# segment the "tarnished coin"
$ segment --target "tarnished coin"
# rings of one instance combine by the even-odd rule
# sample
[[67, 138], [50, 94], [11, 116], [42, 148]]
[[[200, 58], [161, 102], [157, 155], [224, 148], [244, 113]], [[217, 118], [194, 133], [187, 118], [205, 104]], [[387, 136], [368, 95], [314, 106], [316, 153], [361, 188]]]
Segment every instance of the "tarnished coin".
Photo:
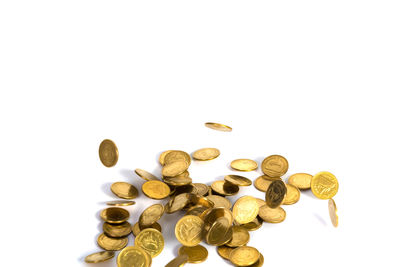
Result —
[[245, 177], [238, 175], [226, 175], [224, 178], [225, 181], [229, 182], [238, 186], [250, 186], [252, 183], [253, 182], [249, 179]]
[[164, 166], [162, 170], [162, 175], [165, 177], [174, 177], [186, 171], [189, 166], [187, 162], [185, 161], [176, 161], [165, 165]]
[[277, 155], [271, 155], [264, 159], [261, 166], [262, 172], [266, 175], [270, 177], [280, 177], [284, 175], [287, 172], [288, 168], [288, 161], [283, 156]]
[[250, 235], [248, 231], [244, 227], [240, 226], [233, 226], [232, 229], [232, 239], [224, 245], [231, 247], [237, 247], [246, 245], [249, 241], [250, 239]]
[[298, 202], [300, 198], [300, 190], [296, 187], [290, 184], [285, 184], [287, 189], [287, 192], [282, 203], [284, 205], [290, 205], [294, 204]]
[[119, 155], [117, 147], [114, 142], [108, 139], [104, 139], [101, 143], [99, 147], [99, 155], [100, 159], [104, 166], [109, 167], [116, 165], [118, 158]]
[[170, 198], [169, 202], [166, 204], [165, 211], [168, 213], [173, 213], [183, 209], [190, 201], [190, 196], [188, 193], [184, 193], [182, 194], [177, 195], [174, 197]]
[[238, 159], [231, 162], [231, 168], [235, 170], [242, 171], [252, 171], [257, 169], [258, 168], [258, 164], [254, 160], [246, 159]]
[[153, 258], [160, 254], [162, 251], [164, 247], [164, 240], [163, 236], [158, 230], [150, 228], [148, 228], [143, 230], [136, 236], [135, 241], [135, 246], [137, 246], [143, 249]]
[[181, 244], [185, 246], [192, 247], [197, 245], [201, 242], [204, 224], [203, 220], [196, 216], [192, 215], [186, 215], [181, 218], [177, 223], [175, 229], [175, 235], [177, 239]]
[[232, 183], [220, 180], [221, 181], [217, 181], [213, 182], [211, 186], [212, 190], [218, 194], [226, 196], [230, 196], [238, 194], [239, 188], [237, 185], [232, 184]]
[[271, 183], [267, 190], [265, 201], [266, 199], [266, 204], [271, 208], [275, 208], [281, 205], [282, 202], [286, 194], [287, 190], [284, 182], [280, 180], [276, 180]]
[[228, 247], [224, 245], [222, 246], [218, 246], [217, 249], [217, 253], [223, 258], [227, 260], [231, 260], [229, 258], [229, 256], [231, 252], [234, 248]]
[[211, 160], [216, 158], [220, 155], [220, 151], [218, 149], [214, 148], [204, 148], [202, 149], [196, 150], [192, 155], [193, 159], [203, 161]]
[[104, 209], [100, 214], [101, 218], [106, 222], [114, 224], [117, 224], [122, 223], [128, 220], [129, 218], [129, 212], [126, 210], [121, 208], [115, 207], [109, 207], [111, 208]]
[[198, 246], [191, 247], [181, 246], [178, 251], [178, 254], [181, 255], [187, 255], [188, 257], [188, 262], [191, 263], [199, 263], [204, 262], [207, 258], [208, 256], [208, 252], [206, 248], [200, 245], [196, 245]]
[[310, 189], [311, 187], [311, 181], [313, 176], [309, 174], [305, 173], [297, 173], [292, 175], [291, 175], [288, 180], [288, 183], [297, 187], [298, 189], [303, 190]]
[[192, 183], [192, 179], [189, 177], [179, 176], [175, 176], [177, 177], [163, 177], [163, 181], [167, 184], [171, 186], [182, 186], [187, 185]]
[[132, 199], [137, 197], [138, 195], [138, 191], [135, 186], [125, 182], [116, 182], [111, 185], [111, 191], [117, 196], [124, 199]]
[[103, 230], [104, 232], [107, 236], [117, 238], [124, 237], [130, 234], [131, 232], [131, 224], [128, 222], [126, 221], [120, 224], [112, 224], [105, 222], [103, 225]]
[[150, 226], [152, 225], [160, 219], [164, 212], [164, 206], [160, 204], [154, 204], [147, 208], [143, 211], [139, 218], [139, 224], [141, 228]]
[[332, 173], [326, 172], [320, 172], [313, 176], [313, 177], [311, 181], [311, 189], [313, 193], [317, 198], [324, 199], [329, 199], [334, 197], [338, 191], [339, 184], [336, 178]]
[[184, 264], [188, 262], [189, 258], [189, 256], [185, 254], [181, 255], [180, 255], [168, 263], [165, 267], [180, 267], [184, 266]]
[[154, 180], [159, 180], [158, 178], [149, 172], [146, 171], [141, 169], [135, 169], [135, 173], [140, 177], [145, 180], [149, 181]]
[[133, 205], [137, 202], [134, 201], [124, 200], [117, 200], [113, 201], [109, 201], [105, 203], [108, 205], [111, 206], [128, 206]]
[[207, 198], [214, 203], [214, 207], [217, 208], [217, 207], [221, 207], [225, 208], [230, 209], [232, 206], [231, 202], [226, 198], [218, 195], [211, 195], [207, 196]]
[[205, 126], [211, 129], [225, 132], [231, 132], [232, 130], [232, 128], [226, 125], [218, 123], [208, 122], [204, 124], [206, 125]]
[[284, 209], [280, 207], [275, 208], [271, 208], [266, 205], [263, 205], [259, 210], [259, 215], [265, 222], [272, 223], [279, 223], [285, 220], [286, 216], [286, 213]]
[[163, 182], [161, 181], [155, 180], [151, 180], [153, 181], [148, 181], [143, 184], [142, 187], [142, 191], [144, 194], [150, 198], [155, 199], [163, 199], [169, 196], [170, 192], [171, 192], [169, 186]]
[[99, 252], [93, 253], [85, 257], [85, 262], [88, 263], [97, 263], [106, 261], [114, 257], [115, 256], [115, 252], [113, 251], [103, 251]]
[[139, 234], [142, 230], [150, 228], [158, 230], [159, 232], [163, 232], [162, 231], [161, 225], [157, 222], [153, 224], [150, 226], [145, 226], [144, 228], [140, 228], [140, 226], [138, 222], [137, 223], [136, 222], [132, 228], [132, 232], [135, 237]]
[[335, 201], [333, 199], [329, 199], [328, 204], [329, 212], [332, 224], [334, 225], [332, 226], [338, 227], [338, 220], [337, 209]]
[[231, 251], [229, 258], [232, 263], [238, 266], [247, 266], [251, 265], [255, 263], [259, 260], [260, 256], [259, 252], [256, 248], [248, 246], [241, 246]]
[[245, 224], [242, 224], [241, 227], [242, 227], [249, 231], [254, 231], [258, 229], [262, 226], [263, 222], [263, 221], [258, 215], [253, 221]]
[[211, 226], [207, 232], [206, 235], [206, 242], [211, 245], [220, 246], [225, 244], [231, 240], [233, 232], [232, 227], [229, 221], [226, 217], [219, 217]]
[[164, 164], [162, 165], [166, 165], [179, 161], [185, 161], [188, 165], [189, 166], [191, 162], [191, 158], [189, 154], [183, 151], [175, 150], [173, 150], [171, 151], [165, 155], [164, 160]]
[[233, 207], [232, 213], [234, 218], [237, 223], [242, 224], [248, 223], [252, 221], [257, 217], [259, 209], [259, 206], [257, 201], [254, 197], [248, 196], [243, 196], [236, 201]]
[[119, 254], [117, 258], [117, 266], [120, 267], [150, 267], [152, 261], [151, 257], [146, 251], [141, 248], [137, 246], [129, 246], [125, 248], [124, 248]]
[[102, 234], [100, 234], [97, 240], [98, 245], [102, 248], [106, 250], [113, 251], [115, 251], [123, 249], [128, 243], [128, 239], [127, 237], [119, 238], [114, 238], [106, 236], [103, 232]]
[[192, 183], [192, 184], [196, 189], [197, 190], [197, 194], [203, 196], [207, 195], [209, 189], [207, 185], [202, 183]]
[[258, 191], [266, 192], [268, 188], [272, 181], [278, 180], [282, 180], [281, 178], [277, 177], [273, 178], [265, 175], [259, 177], [254, 181], [254, 185]]

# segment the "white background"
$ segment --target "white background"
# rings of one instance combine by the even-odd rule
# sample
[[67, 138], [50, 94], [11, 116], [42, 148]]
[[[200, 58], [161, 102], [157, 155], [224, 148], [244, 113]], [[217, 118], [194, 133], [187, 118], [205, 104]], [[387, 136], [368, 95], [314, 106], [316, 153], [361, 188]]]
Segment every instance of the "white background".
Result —
[[[105, 207], [104, 202], [114, 198], [108, 188], [113, 181], [128, 181], [140, 188], [143, 181], [132, 173], [135, 168], [142, 168], [159, 175], [158, 154], [166, 149], [181, 149], [190, 153], [202, 147], [218, 147], [222, 154], [217, 160], [204, 163], [193, 163], [189, 170], [194, 181], [209, 183], [233, 172], [227, 167], [231, 160], [245, 157], [259, 161], [271, 154], [285, 155], [290, 165], [288, 173], [330, 171], [338, 177], [340, 188], [335, 198], [338, 208], [340, 226], [336, 229], [330, 224], [327, 203], [305, 192], [297, 204], [286, 207], [287, 221], [277, 225], [267, 224], [251, 235], [250, 245], [258, 248], [265, 257], [265, 266], [398, 266], [399, 215], [399, 132], [400, 6], [399, 1], [320, 1], [81, 1], [0, 1], [0, 129], [1, 266], [85, 266], [82, 260], [88, 254], [99, 250], [95, 241], [101, 230], [99, 211]], [[178, 216], [164, 215], [161, 221], [167, 245], [162, 254], [153, 260], [153, 266], [163, 266], [176, 255], [179, 245], [172, 232]], [[104, 138], [111, 138], [118, 146], [121, 158], [114, 168], [104, 168], [98, 158], [98, 146]], [[133, 223], [145, 207], [154, 202], [141, 195], [130, 209]], [[230, 266], [216, 254], [215, 247], [208, 247], [209, 258], [202, 266]], [[217, 132], [204, 127], [206, 121], [222, 122], [233, 127], [232, 133]], [[250, 194], [263, 198], [262, 193], [251, 187], [241, 189], [239, 195]], [[244, 174], [253, 180], [260, 175], [259, 171]], [[96, 266], [116, 266], [114, 260]]]

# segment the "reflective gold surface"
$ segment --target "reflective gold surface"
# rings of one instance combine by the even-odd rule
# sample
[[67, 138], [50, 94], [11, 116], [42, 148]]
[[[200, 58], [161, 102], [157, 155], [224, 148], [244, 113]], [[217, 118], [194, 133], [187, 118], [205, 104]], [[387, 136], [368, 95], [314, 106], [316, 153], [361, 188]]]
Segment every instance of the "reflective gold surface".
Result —
[[257, 169], [258, 168], [258, 164], [254, 160], [246, 159], [238, 159], [231, 162], [231, 168], [238, 171], [252, 171]]
[[99, 147], [99, 156], [101, 161], [104, 166], [109, 167], [116, 165], [118, 158], [119, 155], [117, 147], [114, 142], [108, 139], [104, 139], [101, 143]]
[[114, 238], [106, 236], [103, 232], [102, 234], [99, 235], [97, 241], [98, 245], [105, 250], [114, 251], [120, 250], [124, 248], [128, 243], [128, 239], [127, 237], [119, 238]]
[[122, 223], [129, 219], [129, 213], [127, 210], [117, 207], [111, 207], [106, 209], [105, 209], [100, 213], [100, 217], [106, 222], [114, 224]]
[[140, 177], [145, 180], [149, 181], [154, 180], [159, 180], [159, 178], [158, 178], [149, 172], [146, 171], [141, 169], [135, 169], [135, 173]]
[[282, 180], [281, 178], [277, 177], [273, 178], [265, 175], [259, 177], [254, 181], [254, 185], [258, 191], [266, 192], [268, 188], [272, 181], [278, 180]]
[[160, 219], [164, 212], [164, 206], [160, 204], [154, 204], [145, 209], [142, 213], [139, 218], [139, 224], [141, 228], [150, 226], [152, 225]]
[[250, 235], [248, 231], [244, 227], [240, 226], [233, 226], [232, 229], [232, 239], [224, 245], [231, 247], [237, 247], [246, 245], [249, 241], [250, 239]]
[[214, 203], [214, 207], [217, 208], [217, 207], [221, 207], [225, 208], [230, 209], [232, 206], [231, 202], [226, 198], [218, 195], [211, 195], [207, 196], [207, 198]]
[[291, 175], [288, 180], [288, 183], [295, 186], [301, 190], [306, 190], [311, 188], [311, 181], [313, 176], [309, 174], [305, 173], [298, 173]]
[[139, 247], [135, 246], [129, 246], [125, 248], [119, 253], [119, 254], [117, 258], [117, 266], [120, 267], [147, 267], [151, 266], [152, 261], [150, 256], [146, 251]]
[[169, 186], [166, 184], [160, 181], [154, 180], [150, 181], [146, 181], [142, 186], [142, 192], [147, 196], [150, 198], [155, 199], [163, 199], [169, 196], [170, 192], [171, 192]]
[[143, 230], [136, 236], [135, 241], [135, 246], [137, 246], [145, 250], [151, 257], [155, 257], [161, 253], [164, 247], [164, 240], [163, 235], [157, 230], [152, 228], [148, 228]]
[[196, 150], [192, 155], [193, 159], [204, 161], [211, 160], [216, 158], [220, 155], [220, 151], [218, 149], [214, 148], [204, 148], [202, 149]]
[[197, 190], [197, 194], [203, 196], [207, 195], [209, 189], [207, 185], [202, 183], [192, 183], [192, 184], [196, 189]]
[[111, 206], [128, 206], [133, 205], [137, 202], [134, 201], [124, 200], [117, 200], [113, 201], [109, 201], [105, 203], [108, 205]]
[[267, 190], [265, 201], [266, 199], [266, 204], [271, 208], [275, 208], [281, 205], [282, 202], [285, 196], [287, 191], [286, 186], [284, 182], [280, 180], [276, 180], [272, 182], [271, 183]]
[[196, 245], [198, 246], [191, 247], [181, 246], [179, 249], [178, 254], [181, 255], [187, 255], [188, 257], [188, 262], [191, 263], [199, 263], [203, 262], [207, 259], [208, 255], [208, 252], [206, 248], [200, 245]]
[[285, 220], [286, 216], [286, 213], [284, 209], [280, 207], [275, 208], [271, 208], [266, 205], [263, 206], [259, 208], [259, 215], [265, 222], [272, 223], [279, 223]]
[[158, 230], [159, 232], [163, 232], [162, 231], [161, 225], [157, 222], [156, 222], [150, 226], [143, 226], [145, 227], [141, 228], [138, 221], [137, 224], [136, 222], [132, 228], [132, 232], [135, 237], [143, 230], [148, 228], [152, 228]]
[[254, 197], [248, 196], [243, 196], [236, 201], [233, 207], [232, 213], [234, 218], [237, 223], [242, 224], [248, 223], [252, 221], [257, 217], [259, 209], [259, 206], [257, 201]]
[[231, 252], [234, 248], [228, 247], [224, 245], [222, 246], [218, 246], [217, 249], [217, 253], [223, 258], [227, 260], [231, 260], [229, 258], [229, 256]]
[[165, 155], [164, 160], [164, 164], [161, 165], [167, 165], [175, 162], [182, 161], [186, 162], [189, 166], [191, 162], [191, 158], [189, 154], [183, 151], [177, 150], [173, 150], [171, 151]]
[[177, 223], [175, 227], [175, 235], [177, 239], [181, 244], [185, 246], [192, 247], [197, 245], [201, 242], [204, 224], [203, 220], [196, 216], [192, 215], [186, 215], [181, 218]]
[[229, 221], [226, 217], [219, 217], [211, 226], [207, 232], [206, 235], [206, 242], [211, 245], [218, 246], [224, 245], [232, 239], [232, 233], [233, 235], [232, 227]]
[[229, 258], [232, 263], [238, 266], [247, 266], [251, 265], [255, 263], [259, 260], [260, 256], [259, 252], [256, 248], [248, 246], [243, 246], [235, 249], [231, 251]]
[[263, 221], [258, 215], [253, 221], [245, 224], [240, 225], [242, 226], [242, 227], [249, 231], [253, 231], [257, 230], [262, 226], [263, 222]]
[[88, 263], [97, 263], [106, 261], [114, 257], [115, 256], [115, 252], [113, 251], [103, 251], [99, 252], [93, 253], [85, 257], [85, 262]]
[[174, 177], [186, 171], [189, 166], [187, 162], [185, 161], [174, 161], [176, 162], [169, 163], [165, 165], [164, 166], [162, 169], [162, 175], [166, 177]]
[[103, 230], [106, 235], [110, 237], [121, 238], [119, 237], [124, 237], [130, 234], [131, 232], [131, 225], [130, 223], [125, 221], [126, 222], [124, 222], [120, 224], [112, 224], [105, 222], [103, 225]]
[[313, 177], [311, 181], [311, 189], [313, 193], [317, 198], [324, 199], [329, 199], [334, 197], [338, 191], [339, 184], [336, 178], [332, 173], [326, 172], [320, 172], [313, 176]]
[[231, 132], [232, 130], [232, 128], [226, 125], [218, 123], [208, 122], [204, 124], [206, 125], [205, 126], [214, 130], [216, 130], [226, 132]]
[[212, 183], [211, 187], [213, 191], [221, 195], [228, 196], [236, 195], [238, 193], [239, 189], [239, 187], [229, 182], [223, 181], [219, 180], [221, 181], [216, 181]]
[[338, 227], [338, 220], [337, 209], [335, 201], [333, 199], [329, 199], [328, 203], [328, 207], [331, 220], [333, 226]]
[[238, 175], [226, 175], [224, 178], [225, 181], [229, 182], [238, 186], [250, 186], [252, 183], [253, 182], [249, 179], [245, 177]]
[[124, 182], [116, 182], [111, 185], [111, 191], [117, 196], [124, 199], [133, 199], [137, 197], [138, 195], [138, 190], [132, 185], [128, 183]]
[[285, 184], [287, 189], [287, 192], [282, 203], [284, 205], [290, 205], [294, 204], [298, 202], [300, 198], [300, 190], [296, 187], [290, 184]]
[[189, 259], [188, 255], [184, 254], [180, 255], [168, 263], [165, 267], [181, 267], [186, 263], [187, 263]]
[[263, 173], [268, 176], [271, 177], [280, 177], [284, 175], [287, 172], [288, 168], [288, 161], [283, 156], [277, 155], [271, 155], [263, 160], [261, 167]]
[[178, 195], [177, 195], [174, 197], [170, 198], [169, 202], [167, 203], [165, 207], [165, 211], [168, 213], [173, 213], [178, 211], [184, 208], [190, 201], [190, 195], [187, 193], [183, 193]]

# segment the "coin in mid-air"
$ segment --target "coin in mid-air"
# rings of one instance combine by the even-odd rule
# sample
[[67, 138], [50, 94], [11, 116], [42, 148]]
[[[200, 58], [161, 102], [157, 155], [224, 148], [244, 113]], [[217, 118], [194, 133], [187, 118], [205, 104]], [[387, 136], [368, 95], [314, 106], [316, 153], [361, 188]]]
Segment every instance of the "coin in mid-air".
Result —
[[253, 221], [245, 224], [242, 224], [241, 227], [242, 227], [249, 231], [254, 231], [258, 229], [262, 226], [263, 222], [263, 220], [259, 217], [261, 216], [257, 216]]
[[229, 221], [226, 217], [218, 217], [217, 219], [211, 226], [208, 230], [205, 237], [207, 243], [211, 245], [218, 246], [224, 245], [232, 239], [233, 232], [232, 227]]
[[292, 175], [291, 175], [288, 180], [288, 183], [295, 186], [299, 189], [302, 190], [306, 190], [311, 188], [311, 181], [313, 176], [309, 174], [305, 173], [297, 173]]
[[229, 247], [224, 245], [220, 246], [218, 246], [217, 249], [217, 253], [223, 258], [227, 260], [231, 260], [229, 258], [229, 256], [231, 252], [234, 248]]
[[146, 171], [141, 169], [135, 169], [135, 173], [140, 177], [145, 180], [149, 181], [154, 180], [159, 180], [158, 178], [149, 172]]
[[85, 262], [88, 263], [97, 263], [106, 261], [114, 257], [115, 256], [115, 252], [113, 251], [103, 251], [99, 252], [93, 253], [85, 257]]
[[279, 223], [285, 220], [286, 216], [286, 213], [284, 209], [280, 207], [275, 208], [271, 208], [266, 205], [263, 206], [259, 208], [259, 217], [262, 218], [263, 221], [270, 223]]
[[119, 238], [114, 238], [106, 236], [103, 232], [102, 234], [100, 234], [97, 240], [98, 245], [105, 250], [111, 251], [115, 251], [123, 249], [128, 243], [128, 239], [127, 237]]
[[143, 184], [142, 187], [142, 192], [147, 196], [150, 198], [155, 199], [163, 199], [169, 196], [170, 192], [170, 188], [168, 185], [161, 181], [157, 180], [151, 180], [153, 181], [148, 181]]
[[152, 228], [148, 228], [143, 230], [136, 236], [135, 241], [135, 246], [137, 246], [145, 250], [151, 257], [155, 257], [161, 253], [164, 247], [164, 240], [163, 235], [157, 230]]
[[271, 183], [267, 190], [265, 200], [266, 200], [266, 204], [271, 208], [275, 208], [281, 205], [282, 202], [286, 194], [287, 190], [286, 186], [284, 182], [280, 180], [276, 180], [272, 182]]
[[205, 126], [211, 129], [225, 132], [231, 132], [232, 130], [232, 128], [226, 125], [218, 123], [208, 122], [204, 124], [206, 125]]
[[117, 147], [114, 142], [108, 139], [104, 139], [101, 143], [99, 147], [99, 155], [100, 159], [104, 166], [109, 167], [115, 166], [118, 160], [118, 151]]
[[238, 192], [239, 191], [239, 187], [236, 185], [226, 181], [218, 180], [220, 181], [217, 181], [213, 182], [211, 186], [212, 190], [221, 195], [225, 196], [229, 196], [236, 195]]
[[185, 253], [188, 257], [188, 262], [191, 263], [199, 263], [203, 262], [207, 259], [208, 255], [208, 252], [206, 248], [200, 245], [196, 245], [198, 246], [191, 247], [181, 246], [178, 251], [179, 256], [180, 255], [184, 255]]
[[107, 205], [112, 206], [128, 206], [133, 205], [137, 202], [134, 201], [124, 200], [113, 200], [115, 201], [110, 201], [106, 202]]
[[250, 235], [248, 231], [244, 227], [235, 225], [237, 226], [235, 226], [232, 227], [232, 231], [233, 231], [232, 235], [232, 239], [227, 243], [224, 245], [231, 247], [238, 247], [246, 245], [249, 241], [250, 239]]
[[120, 224], [112, 224], [105, 222], [103, 225], [103, 230], [104, 232], [107, 236], [117, 238], [124, 237], [130, 234], [131, 232], [131, 224], [128, 222], [126, 221]]
[[117, 196], [124, 199], [132, 199], [137, 197], [138, 195], [138, 191], [135, 186], [125, 182], [116, 182], [111, 185], [111, 191]]
[[259, 252], [256, 248], [248, 246], [241, 246], [231, 251], [229, 258], [232, 263], [237, 266], [247, 266], [251, 265], [255, 263], [259, 260], [260, 256]]
[[221, 207], [225, 208], [230, 209], [232, 206], [231, 202], [226, 198], [218, 195], [210, 195], [206, 197], [208, 199], [214, 203], [214, 207], [217, 208], [217, 207]]
[[132, 228], [132, 232], [135, 237], [143, 230], [148, 228], [152, 228], [158, 230], [159, 232], [163, 232], [162, 231], [161, 225], [157, 222], [153, 224], [150, 226], [146, 226], [142, 228], [141, 229], [138, 221], [137, 224], [136, 222]]
[[279, 180], [283, 180], [279, 177], [274, 177], [274, 178], [266, 176], [267, 175], [263, 175], [259, 177], [254, 181], [254, 185], [258, 191], [266, 192], [268, 188], [272, 181]]
[[185, 161], [189, 166], [191, 162], [191, 158], [189, 154], [183, 151], [177, 150], [172, 150], [165, 154], [165, 155], [162, 166], [170, 164], [174, 162], [181, 161]]
[[284, 205], [290, 205], [294, 204], [298, 202], [300, 198], [300, 190], [296, 187], [290, 184], [286, 184], [287, 192], [282, 203]]
[[148, 267], [151, 265], [152, 261], [151, 257], [146, 251], [141, 248], [137, 246], [127, 246], [120, 252], [117, 258], [117, 266], [120, 267]]
[[245, 177], [238, 175], [226, 175], [224, 178], [224, 180], [229, 182], [238, 186], [250, 186], [252, 183], [253, 182], [249, 179]]
[[129, 218], [129, 213], [127, 210], [117, 207], [111, 207], [106, 209], [105, 209], [100, 213], [100, 217], [106, 222], [114, 224], [117, 224], [122, 223], [128, 220]]
[[145, 209], [142, 213], [139, 218], [139, 224], [141, 228], [150, 226], [152, 225], [159, 220], [164, 213], [164, 206], [160, 204], [154, 204]]
[[248, 223], [252, 221], [257, 217], [259, 210], [259, 206], [257, 201], [254, 197], [248, 196], [243, 196], [236, 201], [233, 207], [232, 213], [235, 220], [238, 224], [243, 224]]
[[197, 150], [192, 154], [193, 159], [202, 161], [206, 161], [211, 160], [216, 158], [220, 155], [220, 151], [218, 149], [214, 148], [205, 148]]
[[177, 176], [181, 174], [187, 170], [189, 166], [187, 162], [185, 161], [176, 161], [165, 165], [162, 169], [162, 175], [166, 177], [173, 177]]
[[189, 256], [185, 254], [181, 254], [183, 255], [177, 255], [179, 256], [175, 258], [166, 265], [164, 266], [167, 267], [182, 267], [188, 262], [189, 258]]
[[258, 168], [258, 164], [254, 160], [248, 159], [236, 159], [231, 162], [231, 168], [238, 171], [252, 171], [257, 169]]
[[175, 235], [178, 240], [181, 244], [185, 246], [192, 247], [197, 245], [201, 242], [202, 238], [202, 235], [204, 224], [203, 220], [196, 216], [192, 215], [186, 215], [181, 218], [177, 223], [175, 227]]
[[337, 209], [335, 201], [333, 199], [329, 199], [328, 204], [329, 212], [332, 224], [334, 225], [332, 226], [338, 227], [338, 220]]
[[336, 178], [332, 173], [326, 172], [320, 172], [313, 176], [313, 177], [311, 181], [311, 189], [313, 193], [317, 198], [324, 199], [329, 199], [334, 197], [338, 191], [339, 184]]
[[270, 177], [280, 177], [286, 173], [288, 169], [288, 161], [283, 156], [277, 155], [271, 155], [264, 159], [261, 166], [262, 172], [266, 175]]

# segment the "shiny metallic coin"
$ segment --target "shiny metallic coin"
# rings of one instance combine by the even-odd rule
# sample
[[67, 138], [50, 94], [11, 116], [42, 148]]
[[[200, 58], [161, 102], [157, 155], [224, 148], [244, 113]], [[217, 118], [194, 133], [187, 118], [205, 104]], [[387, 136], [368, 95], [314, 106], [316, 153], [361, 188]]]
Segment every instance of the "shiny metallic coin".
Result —
[[253, 182], [249, 179], [245, 177], [238, 175], [226, 175], [224, 178], [225, 181], [229, 182], [238, 186], [250, 186], [252, 183]]
[[229, 257], [229, 256], [231, 252], [234, 248], [228, 247], [224, 245], [222, 246], [218, 246], [217, 248], [217, 252], [220, 256], [226, 260], [230, 260]]
[[170, 198], [169, 202], [167, 203], [165, 207], [165, 211], [168, 213], [173, 213], [183, 209], [185, 206], [189, 204], [190, 200], [190, 196], [188, 193], [185, 193], [177, 195], [174, 197]]
[[200, 245], [196, 245], [198, 246], [191, 247], [181, 246], [178, 251], [178, 254], [181, 255], [187, 255], [188, 257], [188, 262], [191, 263], [199, 263], [204, 262], [207, 258], [208, 256], [208, 252], [206, 248]]
[[139, 218], [139, 224], [142, 229], [144, 229], [144, 227], [147, 227], [152, 225], [159, 220], [164, 213], [164, 206], [160, 204], [154, 204], [147, 208], [143, 211]]
[[100, 216], [104, 221], [109, 223], [116, 224], [122, 223], [128, 220], [129, 218], [129, 213], [127, 210], [120, 208], [116, 207], [113, 207], [105, 209], [100, 213]]
[[187, 162], [185, 161], [174, 161], [176, 162], [169, 163], [163, 166], [162, 173], [163, 177], [173, 177], [177, 176], [181, 174], [187, 170], [189, 166]]
[[300, 198], [300, 190], [296, 187], [290, 184], [285, 184], [287, 189], [287, 192], [282, 203], [284, 205], [290, 205], [294, 204], [298, 202]]
[[202, 161], [206, 161], [211, 160], [216, 158], [220, 155], [220, 151], [218, 149], [214, 148], [205, 148], [197, 150], [192, 154], [193, 159]]
[[189, 256], [185, 254], [181, 254], [183, 255], [180, 255], [168, 263], [165, 267], [181, 267], [185, 265], [188, 261], [189, 260]]
[[275, 208], [281, 205], [282, 202], [285, 196], [287, 191], [286, 186], [284, 182], [280, 180], [276, 180], [271, 183], [267, 190], [265, 201], [266, 199], [266, 204], [271, 208]]
[[197, 245], [201, 242], [204, 224], [203, 220], [196, 216], [191, 215], [187, 215], [183, 217], [177, 222], [177, 223], [175, 227], [175, 235], [178, 241], [183, 245], [188, 247], [192, 247]]
[[97, 263], [106, 261], [114, 257], [115, 256], [115, 252], [113, 251], [103, 251], [99, 252], [93, 253], [85, 257], [85, 262], [88, 263]]
[[235, 195], [238, 193], [239, 189], [239, 187], [229, 182], [223, 181], [214, 181], [211, 186], [212, 190], [218, 194], [225, 196], [230, 196]]
[[266, 192], [268, 188], [272, 181], [279, 180], [283, 181], [282, 180], [282, 179], [278, 177], [274, 178], [269, 177], [265, 175], [259, 177], [254, 181], [254, 185], [257, 190], [264, 192]]
[[313, 176], [313, 177], [311, 181], [311, 189], [313, 193], [317, 198], [324, 199], [329, 199], [334, 197], [338, 191], [339, 184], [336, 178], [332, 173], [326, 172], [320, 172]]
[[226, 198], [218, 195], [211, 195], [207, 196], [207, 198], [214, 203], [214, 207], [217, 208], [217, 207], [221, 207], [225, 208], [230, 209], [232, 206], [231, 202]]
[[288, 161], [283, 156], [277, 155], [271, 155], [263, 160], [261, 167], [263, 173], [268, 176], [271, 177], [280, 177], [284, 175], [287, 172], [288, 168]]
[[192, 183], [192, 185], [196, 188], [198, 196], [199, 195], [204, 196], [208, 194], [209, 189], [207, 185], [202, 183]]
[[296, 187], [301, 190], [306, 190], [311, 188], [311, 181], [313, 176], [309, 174], [305, 173], [298, 173], [291, 175], [288, 180], [288, 183]]
[[151, 180], [153, 181], [148, 181], [143, 184], [142, 187], [142, 192], [147, 196], [150, 198], [155, 199], [163, 199], [169, 196], [171, 191], [168, 185], [161, 181], [155, 180]]
[[141, 169], [135, 169], [135, 172], [138, 176], [147, 181], [156, 180], [161, 180], [149, 172], [146, 171]]
[[130, 206], [135, 204], [136, 203], [135, 201], [123, 200], [117, 200], [113, 201], [110, 201], [106, 202], [107, 205], [112, 206]]
[[150, 228], [148, 228], [143, 230], [136, 236], [135, 241], [135, 246], [137, 246], [143, 249], [153, 258], [160, 254], [162, 251], [164, 247], [164, 239], [162, 234], [158, 230]]
[[247, 266], [251, 265], [255, 263], [259, 260], [260, 256], [259, 252], [256, 248], [248, 246], [241, 246], [231, 251], [229, 258], [232, 263], [238, 266]]
[[114, 238], [106, 236], [103, 232], [102, 234], [100, 234], [97, 240], [98, 245], [105, 250], [111, 251], [115, 251], [123, 249], [128, 243], [128, 239], [127, 237], [119, 238]]
[[337, 209], [335, 201], [333, 199], [329, 199], [328, 203], [328, 207], [331, 220], [332, 223], [334, 227], [338, 227], [338, 220]]
[[224, 245], [231, 247], [237, 247], [246, 245], [249, 241], [250, 239], [250, 235], [248, 231], [248, 230], [241, 226], [233, 226], [232, 229], [232, 239]]
[[142, 230], [150, 228], [158, 230], [159, 232], [163, 232], [162, 231], [161, 225], [157, 222], [153, 224], [150, 226], [143, 226], [145, 227], [141, 228], [138, 221], [137, 224], [136, 222], [132, 228], [132, 232], [135, 237], [139, 234]]
[[111, 185], [111, 191], [117, 196], [124, 199], [133, 199], [137, 197], [138, 195], [138, 191], [135, 186], [125, 182], [116, 182]]
[[248, 223], [252, 221], [257, 217], [259, 210], [259, 206], [257, 201], [254, 197], [248, 196], [243, 196], [236, 201], [233, 207], [232, 213], [234, 218], [237, 223], [242, 224]]
[[271, 208], [267, 206], [269, 205], [263, 205], [259, 210], [259, 215], [265, 222], [272, 223], [279, 223], [285, 220], [286, 216], [286, 213], [284, 209], [280, 207], [275, 208]]
[[119, 253], [119, 254], [117, 258], [117, 266], [120, 267], [150, 267], [152, 262], [152, 258], [151, 257], [146, 251], [141, 248], [137, 246], [129, 246], [125, 248]]
[[124, 222], [120, 224], [112, 224], [105, 222], [103, 225], [103, 230], [106, 235], [110, 237], [119, 238], [124, 237], [130, 234], [131, 232], [131, 225], [130, 223], [125, 221], [126, 222]]
[[106, 140], [103, 140], [99, 147], [99, 156], [101, 161], [104, 166], [109, 167], [116, 165], [118, 158], [119, 155], [117, 147], [114, 142], [108, 139], [104, 139]]
[[211, 226], [207, 232], [205, 238], [207, 243], [211, 245], [218, 246], [224, 245], [232, 239], [233, 230], [231, 225], [226, 217], [219, 217]]
[[205, 126], [211, 129], [225, 132], [231, 132], [232, 130], [232, 128], [226, 125], [218, 123], [208, 122], [204, 124], [206, 125]]
[[191, 158], [189, 154], [183, 151], [175, 150], [173, 150], [171, 151], [165, 155], [164, 160], [164, 164], [161, 165], [167, 165], [175, 162], [182, 161], [186, 162], [188, 166], [191, 164]]
[[238, 171], [252, 171], [257, 169], [258, 168], [258, 164], [254, 160], [246, 159], [238, 159], [231, 162], [231, 168]]

